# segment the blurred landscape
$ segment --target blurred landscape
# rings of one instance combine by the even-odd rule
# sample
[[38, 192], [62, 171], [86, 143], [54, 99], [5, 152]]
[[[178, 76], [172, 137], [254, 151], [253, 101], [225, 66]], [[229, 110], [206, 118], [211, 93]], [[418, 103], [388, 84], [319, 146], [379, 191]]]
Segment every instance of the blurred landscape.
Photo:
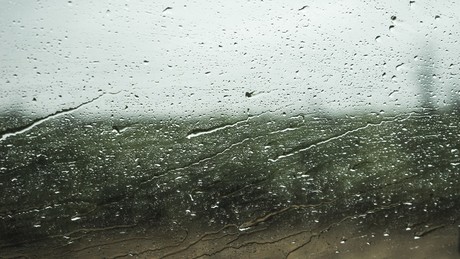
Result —
[[385, 258], [458, 258], [460, 251], [460, 111], [459, 62], [451, 54], [459, 52], [458, 3], [434, 3], [424, 0], [397, 2], [344, 1], [340, 2], [313, 1], [307, 5], [302, 1], [239, 1], [228, 3], [217, 1], [196, 1], [192, 3], [99, 1], [17, 1], [6, 2], [0, 12], [1, 36], [0, 71], [0, 249], [0, 258]]
[[[240, 251], [239, 258], [247, 254], [245, 243], [250, 242], [255, 252], [274, 249], [289, 257], [309, 251], [307, 243], [324, 233], [351, 225], [369, 238], [372, 234], [392, 238], [391, 232], [409, 233], [409, 240], [425, 238], [439, 230], [455, 229], [460, 216], [460, 116], [453, 108], [442, 111], [415, 112], [390, 116], [384, 114], [352, 115], [338, 117], [303, 115], [287, 116], [264, 113], [248, 116], [182, 120], [168, 119], [93, 120], [66, 115], [45, 122], [22, 134], [6, 138], [0, 144], [0, 221], [0, 250], [8, 256], [59, 257], [65, 254], [100, 257], [116, 256], [113, 251], [124, 251], [126, 255], [142, 251], [135, 244], [148, 249], [141, 254], [146, 257], [177, 256], [187, 258], [211, 253], [215, 256], [230, 256], [229, 252]], [[353, 232], [340, 230], [339, 243]], [[297, 239], [309, 233], [312, 238], [302, 241]], [[451, 245], [455, 256], [456, 239], [454, 235]], [[275, 243], [261, 250], [264, 242]], [[157, 240], [152, 244], [137, 240]], [[95, 241], [108, 245], [94, 246]], [[292, 245], [275, 246], [286, 242]], [[136, 240], [131, 246], [129, 240]], [[128, 248], [118, 246], [124, 243]]]

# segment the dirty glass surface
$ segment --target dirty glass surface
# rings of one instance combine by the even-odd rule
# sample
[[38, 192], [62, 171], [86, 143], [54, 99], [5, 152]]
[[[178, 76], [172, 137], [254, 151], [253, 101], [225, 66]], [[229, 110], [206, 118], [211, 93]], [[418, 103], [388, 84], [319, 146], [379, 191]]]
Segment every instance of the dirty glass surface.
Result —
[[202, 1], [56, 1], [2, 0], [0, 11], [0, 235], [0, 258], [402, 258], [457, 258], [459, 254], [460, 168], [459, 1], [279, 1], [271, 0]]

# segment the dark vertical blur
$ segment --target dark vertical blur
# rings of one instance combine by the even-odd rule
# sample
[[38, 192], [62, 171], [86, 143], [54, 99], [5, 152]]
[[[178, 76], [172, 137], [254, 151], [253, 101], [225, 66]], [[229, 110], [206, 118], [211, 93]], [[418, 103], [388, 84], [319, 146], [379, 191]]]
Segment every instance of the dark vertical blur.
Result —
[[435, 100], [432, 99], [435, 94], [435, 84], [434, 77], [436, 76], [435, 71], [434, 52], [431, 44], [429, 44], [420, 58], [423, 63], [419, 68], [418, 77], [418, 84], [420, 95], [421, 108], [429, 112], [433, 112], [435, 109]]

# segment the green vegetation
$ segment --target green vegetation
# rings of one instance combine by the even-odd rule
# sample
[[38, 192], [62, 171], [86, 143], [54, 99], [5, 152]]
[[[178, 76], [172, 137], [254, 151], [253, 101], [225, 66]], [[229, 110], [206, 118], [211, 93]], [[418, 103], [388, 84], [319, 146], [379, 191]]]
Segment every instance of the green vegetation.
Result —
[[[410, 220], [420, 217], [453, 216], [459, 211], [460, 181], [460, 117], [455, 113], [420, 114], [413, 113], [392, 117], [376, 116], [316, 117], [311, 116], [277, 117], [263, 115], [250, 117], [177, 120], [119, 120], [93, 121], [64, 116], [59, 120], [49, 121], [24, 134], [11, 137], [0, 143], [0, 220], [1, 244], [11, 244], [22, 241], [60, 235], [84, 228], [96, 228], [130, 224], [167, 225], [177, 221], [184, 225], [198, 223], [220, 226], [227, 224], [241, 225], [263, 216], [296, 205], [297, 214], [289, 213], [291, 221], [307, 223], [317, 219], [333, 218], [337, 215], [353, 215], [396, 204], [401, 215]], [[306, 205], [325, 204], [316, 215], [308, 212]]]

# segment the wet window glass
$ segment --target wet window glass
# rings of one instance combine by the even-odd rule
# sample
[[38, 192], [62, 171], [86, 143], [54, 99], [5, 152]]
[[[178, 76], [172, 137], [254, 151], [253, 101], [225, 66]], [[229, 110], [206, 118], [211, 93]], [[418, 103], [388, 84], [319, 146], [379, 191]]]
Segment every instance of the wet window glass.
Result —
[[460, 253], [460, 124], [459, 1], [286, 1], [264, 0], [208, 1], [76, 1], [4, 0], [0, 11], [0, 258], [398, 258], [457, 258]]

